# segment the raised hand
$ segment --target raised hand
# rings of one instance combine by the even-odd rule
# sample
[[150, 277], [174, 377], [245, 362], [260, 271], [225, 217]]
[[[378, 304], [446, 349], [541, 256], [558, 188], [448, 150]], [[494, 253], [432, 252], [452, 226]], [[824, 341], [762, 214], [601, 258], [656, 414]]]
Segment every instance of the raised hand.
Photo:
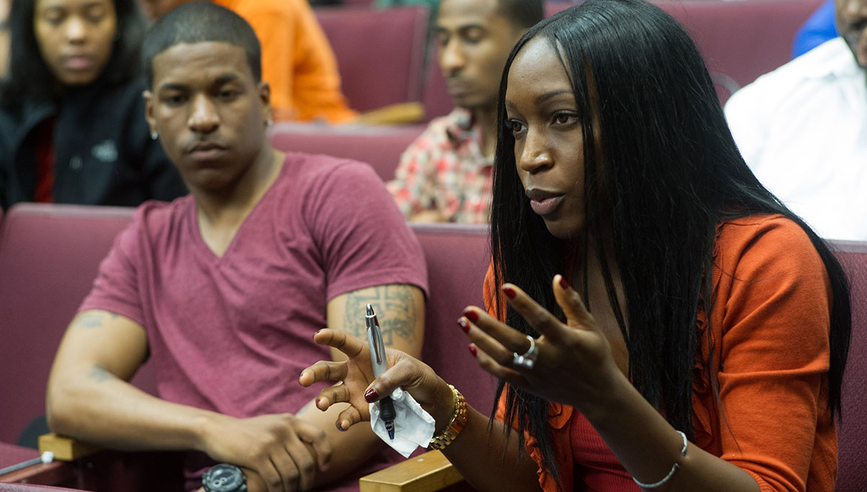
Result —
[[483, 369], [515, 386], [543, 397], [548, 400], [573, 406], [581, 411], [601, 400], [616, 379], [623, 376], [614, 361], [609, 343], [586, 308], [580, 296], [561, 276], [556, 275], [552, 287], [556, 300], [566, 316], [566, 323], [562, 322], [516, 286], [506, 283], [502, 288], [508, 303], [541, 335], [533, 341], [536, 347], [535, 362], [531, 369], [515, 362], [515, 354], [525, 354], [532, 345], [524, 334], [495, 319], [477, 307], [468, 307], [459, 322], [472, 342], [470, 351], [476, 351], [478, 363]]
[[323, 389], [315, 401], [318, 409], [325, 411], [334, 403], [345, 402], [351, 406], [339, 414], [336, 425], [342, 430], [346, 430], [356, 423], [370, 420], [368, 404], [388, 395], [398, 387], [410, 393], [419, 404], [434, 417], [440, 427], [445, 425], [451, 417], [454, 407], [453, 396], [447, 384], [427, 365], [401, 351], [385, 348], [389, 367], [378, 379], [374, 379], [367, 342], [340, 331], [322, 329], [313, 337], [316, 343], [338, 349], [349, 358], [344, 361], [321, 361], [303, 370], [298, 382], [306, 387], [321, 381], [338, 381], [333, 386]]
[[261, 488], [261, 482], [247, 488], [252, 491], [257, 489], [272, 492], [306, 491], [312, 488], [317, 468], [323, 471], [327, 469], [331, 454], [331, 446], [321, 428], [288, 414], [267, 415], [246, 419], [238, 419], [224, 416], [207, 432], [204, 447], [206, 453], [214, 460], [232, 464], [254, 472], [267, 488]]

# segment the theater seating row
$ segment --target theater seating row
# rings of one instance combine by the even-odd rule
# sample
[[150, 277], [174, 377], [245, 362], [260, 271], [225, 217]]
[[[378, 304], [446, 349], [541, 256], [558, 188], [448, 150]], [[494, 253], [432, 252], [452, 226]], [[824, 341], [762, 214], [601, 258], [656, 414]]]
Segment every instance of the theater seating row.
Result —
[[[451, 111], [452, 104], [435, 56], [426, 56], [425, 45], [428, 14], [422, 7], [413, 7], [378, 10], [363, 6], [363, 2], [352, 2], [342, 7], [316, 9], [317, 16], [334, 49], [343, 82], [344, 91], [353, 107], [364, 112], [394, 103], [423, 101], [427, 120]], [[747, 0], [737, 1], [715, 0], [662, 0], [657, 3], [681, 22], [696, 41], [715, 80], [721, 101], [725, 102], [734, 90], [753, 81], [758, 76], [774, 69], [788, 61], [793, 37], [798, 28], [820, 4], [823, 0]], [[551, 15], [571, 6], [569, 2], [550, 2], [546, 7], [546, 14]]]
[[[62, 333], [82, 298], [87, 294], [100, 262], [111, 246], [114, 236], [131, 221], [132, 209], [52, 205], [18, 204], [0, 220], [0, 468], [22, 456], [32, 457], [36, 453], [13, 446], [27, 423], [44, 412], [44, 394], [49, 368]], [[413, 230], [422, 244], [429, 270], [430, 294], [427, 307], [424, 358], [446, 379], [460, 387], [472, 405], [484, 410], [491, 409], [494, 383], [465, 353], [465, 340], [456, 333], [454, 322], [466, 304], [480, 305], [482, 282], [489, 260], [487, 228], [450, 225], [412, 225]], [[867, 243], [839, 242], [834, 245], [852, 283], [853, 309], [853, 337], [843, 392], [843, 421], [838, 429], [840, 450], [838, 492], [863, 491], [867, 461], [867, 337]], [[39, 474], [44, 483], [69, 485], [99, 491], [173, 490], [165, 481], [166, 474], [178, 471], [170, 454], [148, 453], [103, 453], [66, 467], [44, 465], [50, 472]], [[155, 387], [153, 369], [146, 364], [133, 380], [140, 387], [153, 393]]]
[[[46, 383], [51, 363], [63, 333], [79, 304], [89, 290], [101, 260], [110, 249], [114, 236], [130, 223], [133, 209], [33, 204], [19, 204], [8, 211], [0, 226], [0, 443], [15, 444], [28, 422], [44, 413]], [[430, 296], [427, 301], [426, 332], [423, 356], [443, 377], [457, 385], [473, 405], [488, 411], [492, 405], [494, 381], [475, 364], [466, 350], [466, 342], [454, 323], [468, 304], [482, 305], [482, 284], [489, 260], [487, 227], [454, 225], [412, 225], [423, 248], [429, 271]], [[140, 483], [142, 488], [134, 489], [130, 484], [110, 483], [108, 471], [119, 466], [117, 460], [89, 460], [93, 468], [81, 466], [74, 485], [88, 484], [93, 490], [168, 490], [163, 487], [148, 489], [147, 476], [130, 480], [127, 472], [123, 481]], [[155, 394], [154, 369], [146, 363], [132, 381], [142, 389]], [[0, 469], [3, 465], [3, 450], [0, 446]]]
[[[390, 104], [423, 100], [428, 118], [448, 113], [453, 106], [434, 56], [428, 60], [425, 80], [423, 85], [424, 34], [427, 24], [427, 12], [421, 8], [402, 8], [384, 10], [344, 7], [317, 10], [317, 14], [334, 47], [342, 71], [346, 92], [355, 108], [367, 110]], [[758, 76], [786, 62], [792, 37], [796, 29], [817, 5], [820, 0], [746, 0], [734, 2], [715, 0], [692, 0], [662, 4], [665, 8], [686, 25], [702, 49], [716, 81], [719, 95], [723, 101], [738, 87], [748, 83]], [[392, 180], [402, 152], [424, 129], [424, 125], [368, 127], [354, 126], [335, 127], [315, 125], [279, 124], [271, 129], [272, 144], [280, 150], [322, 153], [357, 159], [371, 164], [383, 180]], [[569, 3], [552, 3], [547, 7], [550, 14], [568, 7]]]

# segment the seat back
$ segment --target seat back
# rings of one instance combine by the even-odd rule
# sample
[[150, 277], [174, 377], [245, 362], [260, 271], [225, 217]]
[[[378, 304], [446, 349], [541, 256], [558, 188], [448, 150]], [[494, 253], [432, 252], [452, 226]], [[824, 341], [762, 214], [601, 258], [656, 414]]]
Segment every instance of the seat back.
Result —
[[[133, 209], [34, 204], [19, 204], [8, 210], [0, 232], [0, 348], [0, 442], [15, 443], [25, 426], [34, 418], [45, 413], [45, 392], [49, 371], [62, 335], [78, 307], [91, 288], [100, 262], [108, 252], [115, 236], [131, 221]], [[156, 386], [145, 377], [137, 379], [137, 385], [152, 392]]]
[[865, 470], [867, 470], [867, 383], [867, 304], [867, 246], [867, 242], [834, 241], [832, 246], [849, 277], [852, 303], [852, 334], [846, 371], [844, 376], [842, 392], [842, 420], [838, 426], [838, 474], [836, 488], [836, 492], [850, 492], [863, 491], [865, 487]]
[[[759, 76], [775, 69], [789, 61], [791, 54], [791, 47], [796, 31], [820, 4], [823, 0], [748, 0], [738, 1], [716, 0], [696, 0], [656, 2], [684, 26], [698, 46], [711, 73], [720, 100], [723, 105], [735, 90], [752, 82]], [[452, 103], [434, 53], [428, 65], [423, 98], [426, 120], [446, 114], [452, 109]], [[575, 5], [563, 2], [547, 4], [545, 12], [548, 17]]]
[[[791, 54], [791, 47], [796, 31], [824, 0], [747, 0], [734, 2], [725, 0], [688, 0], [684, 1], [655, 2], [684, 26], [701, 51], [715, 84], [722, 103], [738, 88], [751, 83], [759, 76], [775, 69], [789, 61]], [[571, 6], [563, 3], [546, 5], [546, 14], [550, 16]]]
[[490, 262], [489, 233], [487, 227], [449, 224], [410, 224], [423, 248], [427, 265], [430, 295], [426, 308], [423, 360], [435, 370], [443, 379], [458, 388], [473, 407], [484, 413], [488, 413], [492, 409], [496, 380], [480, 368], [469, 352], [467, 339], [455, 324], [466, 306], [474, 305], [484, 308], [482, 290], [485, 276]]
[[387, 9], [341, 7], [316, 9], [316, 16], [330, 42], [336, 57], [344, 94], [347, 98], [352, 108], [363, 112], [398, 103], [421, 101], [422, 71], [424, 64], [429, 14], [425, 7], [411, 7]]
[[424, 129], [424, 125], [402, 127], [327, 127], [287, 123], [273, 125], [270, 132], [270, 142], [276, 149], [287, 152], [292, 151], [314, 154], [325, 154], [343, 158], [349, 158], [370, 164], [381, 178], [385, 181], [393, 179], [402, 154]]

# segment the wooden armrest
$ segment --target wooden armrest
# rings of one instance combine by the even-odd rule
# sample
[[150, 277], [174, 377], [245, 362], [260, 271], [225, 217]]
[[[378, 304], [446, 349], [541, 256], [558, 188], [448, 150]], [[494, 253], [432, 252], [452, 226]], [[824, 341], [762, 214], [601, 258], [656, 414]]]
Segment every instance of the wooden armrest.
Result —
[[361, 492], [419, 492], [436, 491], [463, 481], [463, 477], [459, 473], [440, 451], [435, 450], [423, 454], [361, 478], [359, 482]]
[[361, 114], [353, 120], [347, 123], [365, 125], [387, 125], [417, 123], [424, 119], [424, 105], [416, 101], [407, 103], [400, 103], [387, 106]]
[[49, 451], [53, 453], [55, 460], [66, 461], [72, 461], [89, 456], [101, 450], [98, 446], [85, 443], [69, 437], [61, 436], [54, 433], [50, 433], [39, 436], [38, 441], [39, 451], [42, 453]]

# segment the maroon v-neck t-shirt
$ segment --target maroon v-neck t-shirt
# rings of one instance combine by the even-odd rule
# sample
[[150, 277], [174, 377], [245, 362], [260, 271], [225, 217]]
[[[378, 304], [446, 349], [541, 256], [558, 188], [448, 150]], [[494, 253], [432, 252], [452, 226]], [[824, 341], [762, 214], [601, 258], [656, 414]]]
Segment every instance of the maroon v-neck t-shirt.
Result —
[[[79, 310], [100, 309], [124, 316], [145, 327], [152, 361], [156, 365], [159, 394], [165, 400], [239, 417], [298, 411], [322, 389], [322, 385], [304, 389], [296, 381], [302, 369], [320, 360], [330, 360], [329, 349], [312, 343], [313, 332], [326, 326], [326, 305], [334, 297], [357, 289], [386, 284], [412, 284], [427, 292], [427, 272], [421, 247], [375, 172], [368, 165], [322, 156], [288, 154], [278, 177], [241, 226], [222, 258], [215, 255], [201, 238], [193, 196], [181, 197], [170, 204], [149, 202], [138, 208], [133, 224], [119, 236], [101, 267], [93, 289]], [[348, 490], [357, 489], [357, 477], [398, 456], [387, 448], [374, 462], [345, 481]], [[336, 484], [329, 490], [345, 490]]]

